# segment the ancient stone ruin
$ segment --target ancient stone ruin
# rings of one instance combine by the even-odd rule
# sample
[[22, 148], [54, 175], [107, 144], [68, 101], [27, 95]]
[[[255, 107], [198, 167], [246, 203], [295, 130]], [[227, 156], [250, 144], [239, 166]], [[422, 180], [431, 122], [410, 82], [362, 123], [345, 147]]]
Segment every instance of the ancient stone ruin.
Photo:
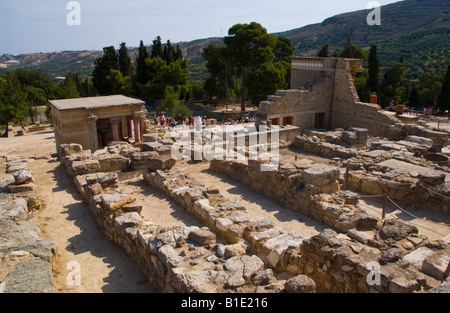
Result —
[[[260, 105], [256, 125], [250, 125], [241, 133], [219, 136], [216, 152], [230, 151], [244, 158], [208, 158], [196, 145], [195, 132], [214, 128], [216, 124], [187, 128], [189, 151], [186, 159], [175, 158], [174, 151], [181, 139], [167, 127], [148, 126], [149, 133], [141, 135], [144, 142], [114, 141], [95, 152], [78, 143], [62, 143], [58, 149], [59, 160], [89, 208], [104, 236], [124, 249], [138, 265], [157, 292], [202, 293], [278, 293], [282, 292], [385, 293], [410, 293], [448, 290], [450, 263], [450, 236], [447, 226], [450, 204], [449, 160], [443, 152], [449, 140], [449, 132], [414, 123], [405, 123], [381, 110], [378, 105], [360, 103], [352, 84], [352, 75], [359, 69], [357, 60], [331, 59], [297, 60], [293, 60], [293, 90], [278, 92]], [[9, 238], [9, 233], [2, 232], [0, 247], [3, 260], [9, 257], [15, 260], [25, 253], [34, 255], [27, 262], [50, 261], [54, 251], [52, 244], [41, 240], [34, 232], [20, 232], [35, 227], [25, 213], [40, 206], [34, 191], [32, 173], [27, 169], [25, 160], [10, 159], [6, 169], [15, 172], [15, 181], [9, 185], [9, 193], [0, 212], [0, 222], [19, 237]], [[275, 201], [284, 209], [314, 221], [317, 230], [314, 235], [307, 235], [300, 230], [280, 228], [279, 221], [252, 213], [241, 201], [230, 198], [217, 186], [195, 174], [201, 169], [209, 174], [228, 179], [236, 184], [236, 193], [241, 187], [250, 190], [254, 196]], [[162, 225], [150, 216], [156, 205], [147, 199], [151, 194], [180, 209], [195, 221], [182, 225]], [[420, 218], [406, 210], [417, 207], [424, 212], [437, 214], [440, 220], [429, 220], [448, 232], [431, 238], [423, 233], [424, 226], [411, 222]], [[3, 289], [14, 288], [15, 275], [8, 273]], [[265, 132], [273, 125], [279, 125], [276, 134]], [[254, 135], [266, 141], [250, 144]], [[306, 105], [321, 103], [314, 111]], [[232, 143], [230, 148], [222, 143], [223, 138]], [[274, 150], [278, 152], [275, 164], [271, 154]], [[48, 274], [49, 263], [41, 264]]]
[[[413, 292], [430, 290], [438, 286], [448, 278], [450, 250], [448, 236], [439, 240], [430, 240], [419, 232], [418, 228], [398, 219], [384, 219], [365, 210], [360, 204], [362, 195], [384, 194], [398, 203], [420, 203], [429, 209], [448, 214], [447, 185], [445, 171], [430, 170], [420, 156], [426, 154], [433, 146], [426, 138], [412, 137], [405, 138], [405, 144], [382, 141], [367, 146], [368, 132], [362, 128], [345, 131], [321, 132], [309, 131], [291, 141], [291, 148], [330, 156], [329, 163], [323, 164], [281, 152], [279, 170], [267, 172], [260, 171], [262, 160], [248, 161], [210, 161], [210, 170], [224, 174], [247, 186], [262, 197], [272, 198], [288, 209], [307, 215], [324, 224], [329, 230], [311, 237], [274, 227], [270, 219], [251, 215], [240, 202], [225, 198], [217, 188], [206, 184], [178, 169], [175, 160], [162, 148], [171, 138], [137, 148], [125, 142], [114, 142], [104, 150], [93, 153], [76, 144], [61, 145], [59, 152], [60, 158], [105, 235], [127, 251], [158, 290], [164, 292], [272, 292], [304, 290], [319, 292]], [[142, 204], [136, 201], [137, 196], [120, 177], [130, 173], [134, 173], [156, 192], [160, 192], [194, 216], [201, 226], [172, 227], [155, 224], [141, 216]], [[423, 172], [393, 169], [388, 161], [405, 162], [402, 157], [428, 170]], [[367, 284], [370, 276], [379, 277], [378, 284]], [[372, 267], [374, 262], [380, 266], [376, 272]]]

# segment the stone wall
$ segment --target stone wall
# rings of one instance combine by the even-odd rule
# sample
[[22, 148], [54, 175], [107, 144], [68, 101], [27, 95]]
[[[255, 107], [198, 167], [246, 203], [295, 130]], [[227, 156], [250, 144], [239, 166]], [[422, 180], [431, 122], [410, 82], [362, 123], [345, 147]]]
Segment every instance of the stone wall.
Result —
[[[39, 226], [30, 212], [40, 207], [36, 193], [32, 173], [28, 168], [26, 159], [7, 156], [6, 161], [6, 172], [14, 175], [14, 182], [9, 182], [7, 188], [0, 193], [0, 293], [55, 293], [56, 289], [53, 281], [52, 268], [56, 247], [54, 243], [41, 238]], [[7, 190], [11, 193], [2, 193]]]
[[[236, 179], [265, 196], [275, 199], [285, 206], [309, 215], [335, 229], [309, 238], [279, 233], [278, 229], [273, 228], [259, 234], [250, 234], [246, 237], [252, 244], [253, 251], [275, 269], [286, 272], [293, 276], [298, 275], [306, 275], [314, 280], [318, 292], [412, 292], [436, 287], [447, 277], [450, 264], [450, 251], [448, 237], [436, 242], [427, 241], [426, 237], [419, 234], [417, 228], [396, 220], [388, 220], [382, 221], [357, 208], [358, 197], [350, 192], [343, 192], [330, 196], [306, 193], [302, 188], [292, 189], [293, 179], [299, 169], [282, 163], [278, 173], [256, 173], [259, 168], [234, 162], [220, 162], [216, 161], [211, 163], [211, 168]], [[379, 280], [377, 284], [368, 284], [367, 278], [373, 273], [372, 264], [379, 266], [377, 272]], [[274, 242], [285, 242], [268, 253], [267, 249], [271, 248]], [[299, 195], [296, 202], [290, 200], [295, 192]], [[296, 181], [302, 186], [301, 178]], [[442, 261], [444, 266], [436, 265]]]
[[279, 118], [288, 117], [293, 117], [293, 125], [303, 129], [312, 128], [319, 128], [316, 114], [324, 114], [323, 129], [358, 127], [368, 129], [372, 135], [386, 137], [391, 135], [389, 126], [401, 121], [383, 112], [379, 105], [360, 102], [354, 83], [353, 75], [359, 71], [360, 60], [323, 58], [305, 58], [303, 59], [294, 59], [292, 69], [292, 90], [278, 91], [273, 96], [269, 96], [267, 100], [260, 103], [256, 122], [259, 126], [263, 121]]
[[[144, 170], [143, 179], [157, 190], [163, 191], [166, 195], [196, 217], [203, 226], [171, 227], [153, 224], [140, 216], [141, 207], [136, 204], [134, 194], [126, 189], [118, 189], [118, 172], [94, 172], [73, 175], [73, 162], [91, 162], [92, 155], [85, 160], [75, 161], [87, 157], [84, 152], [67, 156], [62, 152], [63, 163], [73, 176], [75, 185], [86, 200], [97, 222], [107, 238], [123, 247], [140, 266], [143, 272], [158, 291], [165, 292], [301, 292], [310, 291], [331, 292], [411, 292], [435, 287], [449, 275], [447, 269], [440, 266], [450, 253], [447, 242], [431, 242], [417, 233], [417, 229], [401, 222], [380, 221], [357, 208], [358, 198], [350, 192], [334, 193], [339, 174], [333, 167], [309, 164], [283, 162], [279, 172], [260, 174], [260, 163], [245, 165], [234, 162], [212, 162], [210, 167], [224, 170], [235, 177], [250, 177], [246, 184], [252, 181], [256, 183], [252, 188], [279, 199], [286, 198], [284, 205], [306, 213], [335, 228], [310, 238], [299, 234], [285, 233], [284, 229], [273, 227], [271, 220], [249, 215], [241, 203], [224, 198], [214, 186], [204, 186], [193, 177], [172, 169]], [[367, 277], [373, 273], [368, 264], [373, 261], [380, 262], [379, 284], [372, 286], [367, 284]], [[120, 145], [120, 149], [110, 149], [116, 153], [129, 149], [126, 145]], [[420, 251], [426, 251], [424, 258]], [[411, 264], [407, 269], [403, 264]]]

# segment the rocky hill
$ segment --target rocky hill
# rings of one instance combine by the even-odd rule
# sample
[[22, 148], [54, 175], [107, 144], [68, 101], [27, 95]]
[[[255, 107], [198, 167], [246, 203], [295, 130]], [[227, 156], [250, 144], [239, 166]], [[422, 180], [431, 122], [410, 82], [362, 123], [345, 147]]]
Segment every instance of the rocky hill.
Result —
[[[371, 10], [364, 10], [337, 15], [324, 20], [323, 22], [275, 34], [290, 38], [293, 42], [296, 49], [295, 56], [314, 56], [322, 44], [329, 44], [331, 53], [340, 50], [346, 45], [349, 36], [353, 43], [368, 50], [372, 44], [377, 43], [381, 66], [388, 66], [393, 62], [403, 57], [407, 70], [406, 77], [410, 79], [417, 79], [424, 71], [433, 71], [444, 72], [450, 58], [450, 2], [443, 0], [406, 0], [381, 7], [381, 25], [369, 26], [366, 21], [367, 16]], [[101, 51], [83, 51], [71, 52], [42, 53], [0, 57], [0, 63], [4, 63], [9, 59], [20, 61], [19, 65], [8, 65], [9, 68], [23, 67], [28, 68], [38, 67], [54, 76], [64, 76], [70, 71], [79, 73], [87, 76], [91, 75], [95, 59], [101, 55]], [[189, 60], [190, 78], [194, 80], [200, 80], [206, 77], [205, 72], [204, 61], [201, 55], [202, 48], [211, 43], [221, 44], [224, 39], [215, 37], [179, 43], [182, 49]], [[130, 48], [132, 59], [136, 59], [137, 48]]]

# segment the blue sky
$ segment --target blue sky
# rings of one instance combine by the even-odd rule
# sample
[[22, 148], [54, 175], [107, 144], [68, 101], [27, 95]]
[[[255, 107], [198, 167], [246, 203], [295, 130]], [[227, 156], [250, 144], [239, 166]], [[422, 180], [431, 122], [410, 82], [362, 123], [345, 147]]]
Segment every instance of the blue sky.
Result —
[[[238, 23], [258, 22], [271, 33], [283, 31], [321, 22], [326, 18], [342, 13], [366, 9], [369, 0], [209, 0], [78, 0], [81, 8], [81, 26], [68, 26], [66, 19], [70, 11], [65, 8], [71, 0], [0, 0], [0, 54], [8, 53], [13, 54], [40, 52], [51, 52], [59, 50], [99, 50], [103, 47], [113, 45], [117, 47], [122, 42], [126, 42], [128, 46], [138, 46], [140, 40], [149, 45], [159, 34], [163, 41], [179, 42], [211, 37], [226, 36], [229, 28]], [[381, 5], [398, 2], [394, 0], [377, 0]]]

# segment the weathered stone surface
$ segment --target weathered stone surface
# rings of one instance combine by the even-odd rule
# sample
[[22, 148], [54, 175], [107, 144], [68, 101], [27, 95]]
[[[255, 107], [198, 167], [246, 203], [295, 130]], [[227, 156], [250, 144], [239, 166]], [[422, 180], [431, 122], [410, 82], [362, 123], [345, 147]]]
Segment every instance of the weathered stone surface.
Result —
[[224, 272], [220, 272], [203, 270], [197, 270], [193, 271], [187, 272], [177, 275], [177, 280], [179, 280], [188, 293], [217, 293], [217, 284], [220, 284], [222, 280], [221, 277]]
[[83, 152], [83, 147], [79, 144], [71, 143], [73, 144], [64, 144], [60, 145], [59, 150], [61, 155], [66, 156], [75, 154], [79, 154]]
[[130, 161], [127, 157], [117, 154], [112, 154], [106, 153], [108, 154], [103, 154], [98, 156], [97, 159], [99, 163], [100, 167], [100, 171], [105, 172], [122, 171], [128, 169]]
[[48, 262], [50, 262], [55, 253], [56, 245], [51, 241], [38, 239], [34, 239], [23, 242], [18, 243], [14, 245], [0, 246], [0, 253], [5, 253], [11, 251], [26, 251], [32, 254], [33, 256], [38, 257]]
[[120, 208], [126, 204], [134, 202], [135, 199], [129, 195], [125, 194], [102, 194], [100, 197], [103, 205], [107, 210], [114, 211], [118, 210]]
[[243, 255], [245, 256], [235, 256], [228, 259], [224, 266], [225, 269], [231, 273], [230, 277], [227, 282], [228, 287], [233, 288], [241, 286], [258, 274], [264, 269], [264, 264], [262, 260], [258, 257], [253, 255], [254, 256]]
[[395, 262], [400, 259], [404, 251], [400, 248], [396, 248], [394, 247], [383, 252], [382, 256], [380, 260], [383, 263]]
[[419, 230], [415, 226], [407, 224], [399, 220], [386, 220], [383, 225], [379, 232], [380, 235], [383, 240], [390, 239], [399, 240], [403, 239], [407, 237], [411, 234], [417, 234]]
[[394, 277], [391, 281], [390, 279], [389, 287], [389, 291], [393, 293], [410, 293], [416, 290], [417, 290], [419, 283], [415, 280], [400, 276], [401, 277]]
[[315, 293], [316, 289], [316, 285], [314, 281], [310, 278], [307, 276], [303, 275], [299, 275], [297, 276], [292, 278], [286, 281], [285, 286], [285, 290], [290, 293]]
[[442, 281], [446, 279], [449, 274], [450, 268], [450, 248], [447, 249], [434, 252], [434, 253], [426, 257], [422, 265], [422, 271], [427, 274], [437, 279]]
[[426, 257], [432, 255], [434, 251], [426, 247], [421, 247], [405, 255], [402, 259], [404, 263], [409, 264], [419, 269], [421, 269], [424, 261]]
[[182, 262], [182, 258], [178, 254], [172, 247], [168, 245], [165, 245], [158, 249], [158, 255], [162, 260], [165, 264], [167, 264], [171, 267], [176, 267]]
[[0, 217], [7, 217], [11, 219], [16, 222], [17, 222], [26, 218], [28, 211], [27, 201], [22, 198], [16, 199], [12, 199], [9, 195], [5, 194], [0, 194]]
[[213, 233], [207, 230], [201, 229], [195, 229], [189, 233], [188, 238], [193, 241], [202, 246], [209, 244], [214, 244], [216, 241], [216, 235]]
[[114, 222], [117, 227], [122, 228], [137, 227], [141, 225], [142, 225], [143, 221], [141, 217], [138, 213], [134, 212], [130, 212], [132, 213], [126, 213], [114, 219]]
[[55, 293], [57, 292], [54, 284], [51, 265], [47, 262], [39, 258], [30, 258], [18, 264], [8, 275], [6, 279], [2, 284], [3, 293]]
[[339, 168], [330, 166], [323, 164], [318, 164], [311, 167], [307, 169], [302, 172], [301, 177], [303, 182], [312, 184], [313, 185], [324, 185], [339, 178], [340, 172]]
[[108, 173], [101, 173], [97, 176], [96, 183], [98, 183], [102, 185], [103, 186], [115, 185], [118, 181], [118, 174], [114, 172], [110, 172]]
[[16, 184], [23, 184], [31, 182], [33, 179], [33, 175], [31, 170], [27, 168], [23, 168], [13, 174], [15, 181]]
[[429, 149], [431, 149], [433, 146], [433, 140], [428, 138], [416, 136], [411, 136], [413, 135], [406, 137], [405, 141], [419, 144], [420, 145], [424, 146]]
[[74, 161], [72, 164], [72, 171], [74, 175], [82, 175], [96, 173], [100, 171], [100, 165], [98, 160], [85, 160], [81, 161]]
[[225, 258], [229, 258], [231, 257], [244, 255], [246, 254], [246, 250], [244, 246], [241, 244], [233, 244], [225, 247], [225, 251], [224, 254]]
[[171, 157], [171, 155], [161, 155], [154, 151], [148, 151], [144, 152], [133, 153], [131, 156], [131, 166], [134, 170], [138, 170], [147, 169], [151, 171], [162, 170], [167, 170], [172, 168], [176, 164], [176, 160]]
[[252, 282], [256, 285], [266, 285], [270, 283], [275, 277], [272, 269], [267, 269], [262, 272], [254, 277], [253, 276]]

